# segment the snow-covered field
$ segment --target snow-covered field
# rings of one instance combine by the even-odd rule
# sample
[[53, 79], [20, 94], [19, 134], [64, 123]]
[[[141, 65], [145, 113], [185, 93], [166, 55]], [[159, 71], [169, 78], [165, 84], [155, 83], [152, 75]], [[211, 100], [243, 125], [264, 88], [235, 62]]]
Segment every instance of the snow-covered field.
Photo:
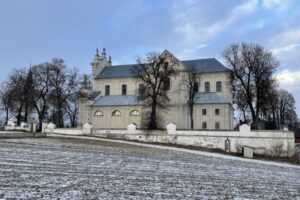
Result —
[[114, 143], [106, 141], [73, 139], [69, 138], [46, 138], [42, 139], [12, 139], [0, 140], [0, 199], [26, 199], [30, 198], [37, 199], [135, 199], [228, 199], [236, 198], [261, 199], [300, 199], [300, 167], [279, 166], [258, 162], [249, 162], [219, 157], [214, 157], [172, 150], [152, 148], [121, 143]]

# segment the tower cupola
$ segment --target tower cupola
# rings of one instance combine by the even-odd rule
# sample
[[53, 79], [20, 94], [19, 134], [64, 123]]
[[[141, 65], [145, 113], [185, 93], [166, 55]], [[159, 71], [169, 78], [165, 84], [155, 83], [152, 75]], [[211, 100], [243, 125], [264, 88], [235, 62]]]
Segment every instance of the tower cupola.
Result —
[[95, 78], [98, 74], [99, 73], [105, 68], [103, 67], [111, 66], [111, 58], [109, 55], [109, 60], [107, 59], [106, 52], [105, 48], [103, 48], [101, 55], [100, 57], [98, 49], [97, 47], [96, 52], [96, 53], [92, 63], [91, 64], [93, 68], [93, 77]]

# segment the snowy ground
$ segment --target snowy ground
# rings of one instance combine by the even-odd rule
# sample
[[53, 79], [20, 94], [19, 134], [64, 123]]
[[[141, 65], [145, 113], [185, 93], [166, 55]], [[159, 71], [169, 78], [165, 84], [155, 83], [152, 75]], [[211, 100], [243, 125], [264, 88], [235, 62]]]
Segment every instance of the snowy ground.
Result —
[[38, 199], [42, 198], [47, 199], [142, 199], [227, 199], [238, 198], [263, 199], [300, 199], [300, 168], [290, 165], [276, 165], [266, 162], [246, 162], [242, 160], [196, 154], [188, 152], [154, 148], [133, 145], [122, 143], [114, 143], [106, 141], [63, 138], [45, 138], [43, 139], [12, 139], [0, 140], [0, 199], [18, 198], [23, 199], [31, 198]]

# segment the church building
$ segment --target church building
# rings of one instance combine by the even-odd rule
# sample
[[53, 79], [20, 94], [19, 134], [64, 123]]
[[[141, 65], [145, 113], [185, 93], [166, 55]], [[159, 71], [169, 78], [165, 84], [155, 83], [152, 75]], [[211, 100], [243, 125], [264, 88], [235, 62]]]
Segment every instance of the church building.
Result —
[[[160, 114], [162, 116], [160, 120], [165, 126], [170, 123], [175, 123], [178, 129], [190, 129], [190, 119], [188, 103], [188, 94], [182, 85], [186, 73], [186, 69], [192, 70], [196, 75], [195, 89], [196, 93], [194, 101], [194, 114], [193, 112], [194, 129], [213, 129], [228, 130], [233, 128], [232, 88], [231, 71], [214, 58], [210, 58], [191, 60], [180, 60], [166, 50], [161, 54], [168, 54], [179, 61], [174, 67], [179, 73], [171, 76], [167, 94], [170, 100], [167, 102], [166, 107]], [[137, 128], [142, 128], [143, 111], [145, 108], [143, 101], [138, 99], [139, 90], [143, 84], [132, 71], [137, 64], [117, 65], [112, 65], [112, 60], [110, 55], [108, 59], [104, 48], [100, 56], [97, 48], [96, 54], [91, 64], [92, 68], [92, 88], [87, 87], [87, 82], [84, 83], [81, 90], [78, 121], [81, 125], [87, 122], [93, 124], [94, 128], [105, 129], [126, 129], [128, 124], [133, 123], [137, 125]]]

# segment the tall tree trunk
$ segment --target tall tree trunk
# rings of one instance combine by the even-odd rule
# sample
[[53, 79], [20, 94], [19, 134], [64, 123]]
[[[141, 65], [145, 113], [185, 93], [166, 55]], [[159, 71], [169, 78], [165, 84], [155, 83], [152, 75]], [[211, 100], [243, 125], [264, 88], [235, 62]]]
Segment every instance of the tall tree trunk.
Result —
[[245, 110], [242, 110], [244, 121], [245, 123], [246, 121], [246, 115]]
[[58, 114], [57, 112], [58, 116], [57, 115], [58, 119], [58, 127], [59, 127], [63, 128], [64, 126], [63, 118], [63, 114], [62, 110], [61, 105], [59, 105]]
[[194, 129], [194, 125], [193, 112], [194, 109], [192, 108], [194, 107], [193, 104], [191, 104], [189, 105], [190, 109], [190, 121], [191, 119], [190, 123], [191, 129]]
[[7, 107], [6, 111], [5, 124], [6, 125], [7, 125], [9, 112], [9, 109]]
[[42, 125], [44, 116], [43, 115], [39, 115], [39, 127], [38, 131], [41, 132], [42, 128]]
[[252, 118], [253, 122], [252, 124], [252, 128], [257, 129], [258, 129], [257, 118], [257, 114], [256, 116], [255, 110], [252, 104], [252, 102], [248, 93], [248, 102], [251, 113]]
[[25, 107], [24, 120], [26, 123], [28, 120], [28, 111], [29, 109], [27, 104]]
[[156, 101], [153, 101], [152, 106], [151, 114], [150, 119], [149, 129], [155, 129], [157, 128], [156, 119]]
[[18, 108], [17, 121], [17, 125], [20, 125], [21, 121], [21, 119], [22, 115], [21, 117], [23, 105], [22, 105]]

